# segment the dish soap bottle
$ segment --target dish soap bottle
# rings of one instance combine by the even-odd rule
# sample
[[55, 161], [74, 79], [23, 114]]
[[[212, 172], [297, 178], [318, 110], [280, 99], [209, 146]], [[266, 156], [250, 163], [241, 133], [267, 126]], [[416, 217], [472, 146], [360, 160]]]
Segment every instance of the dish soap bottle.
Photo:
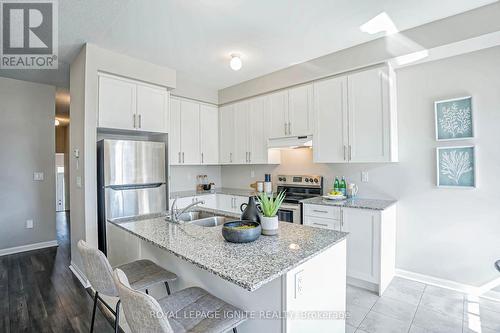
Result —
[[338, 191], [342, 192], [343, 196], [346, 196], [347, 192], [347, 187], [345, 177], [343, 176], [341, 181], [340, 184], [340, 190]]

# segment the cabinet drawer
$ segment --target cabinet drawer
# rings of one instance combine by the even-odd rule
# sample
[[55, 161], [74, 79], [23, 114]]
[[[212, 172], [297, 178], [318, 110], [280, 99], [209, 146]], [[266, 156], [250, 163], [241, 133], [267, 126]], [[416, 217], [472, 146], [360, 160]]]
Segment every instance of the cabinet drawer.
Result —
[[340, 207], [327, 206], [319, 205], [306, 204], [305, 206], [304, 204], [304, 215], [307, 216], [317, 217], [329, 219], [333, 219], [340, 220], [341, 213], [340, 211]]
[[327, 229], [336, 230], [340, 230], [341, 228], [340, 224], [340, 220], [328, 219], [316, 217], [306, 216], [305, 219], [304, 224], [309, 226]]

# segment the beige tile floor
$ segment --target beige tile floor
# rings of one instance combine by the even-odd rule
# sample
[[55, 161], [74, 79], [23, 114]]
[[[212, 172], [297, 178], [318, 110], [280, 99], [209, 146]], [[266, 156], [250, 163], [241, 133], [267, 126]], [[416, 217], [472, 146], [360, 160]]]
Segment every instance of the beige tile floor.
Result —
[[347, 287], [347, 309], [348, 315], [346, 333], [477, 333], [500, 333], [500, 303], [425, 284], [396, 277], [381, 298], [366, 290], [350, 286]]

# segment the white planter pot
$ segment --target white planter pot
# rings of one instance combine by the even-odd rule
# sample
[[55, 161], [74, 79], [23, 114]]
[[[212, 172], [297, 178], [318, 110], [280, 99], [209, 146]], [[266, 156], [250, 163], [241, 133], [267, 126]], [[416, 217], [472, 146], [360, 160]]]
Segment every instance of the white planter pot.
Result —
[[270, 217], [268, 217], [260, 216], [260, 221], [263, 235], [274, 235], [278, 234], [278, 226], [279, 228], [278, 220], [278, 216]]

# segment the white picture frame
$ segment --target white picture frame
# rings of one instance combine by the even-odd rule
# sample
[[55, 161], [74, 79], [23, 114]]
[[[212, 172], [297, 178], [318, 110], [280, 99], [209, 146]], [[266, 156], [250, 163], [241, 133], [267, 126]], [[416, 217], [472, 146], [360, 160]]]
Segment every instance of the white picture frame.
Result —
[[[434, 108], [435, 136], [436, 141], [452, 141], [473, 139], [475, 136], [474, 105], [472, 96], [465, 96], [456, 98], [434, 101]], [[449, 126], [443, 126], [443, 107], [448, 106], [450, 107], [446, 109], [449, 121], [445, 123]]]
[[[477, 188], [477, 162], [476, 145], [462, 145], [460, 146], [450, 146], [436, 147], [436, 186], [440, 188], [471, 189]], [[470, 165], [464, 167], [463, 163], [469, 163]], [[467, 171], [469, 167], [471, 170]]]

